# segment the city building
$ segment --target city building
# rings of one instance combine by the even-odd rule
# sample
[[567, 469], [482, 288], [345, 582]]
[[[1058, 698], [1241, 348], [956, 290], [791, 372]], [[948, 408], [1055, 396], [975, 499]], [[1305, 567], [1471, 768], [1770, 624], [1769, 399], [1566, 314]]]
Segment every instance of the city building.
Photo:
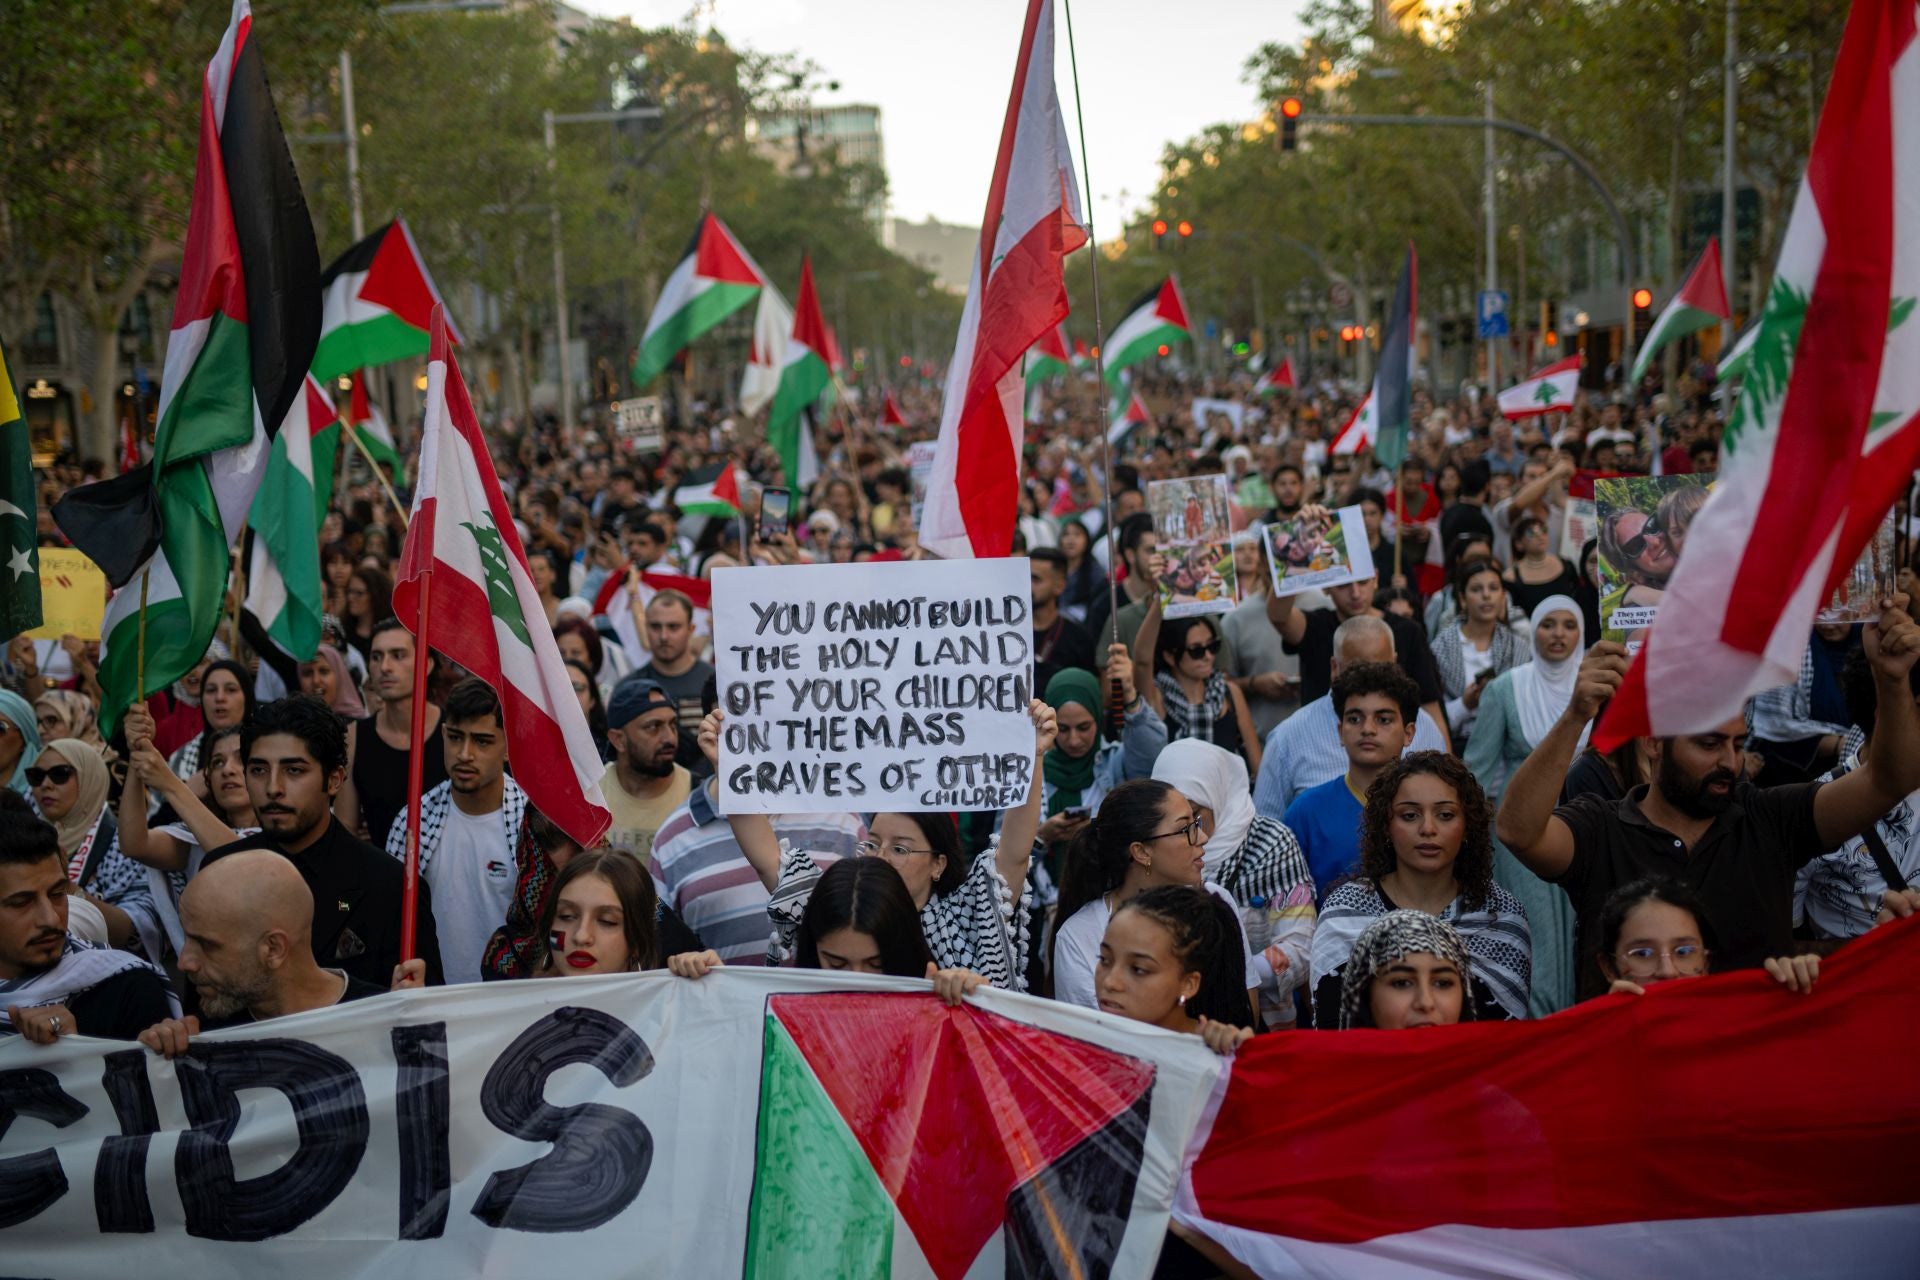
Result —
[[828, 106], [816, 105], [765, 115], [749, 123], [748, 134], [758, 152], [787, 174], [803, 178], [811, 175], [815, 165], [826, 163], [842, 166], [866, 166], [873, 170], [879, 179], [865, 195], [866, 212], [877, 233], [886, 225], [886, 166], [880, 107], [869, 104], [842, 104]]
[[978, 247], [979, 228], [942, 223], [930, 217], [925, 222], [913, 223], [898, 219], [888, 219], [885, 242], [895, 253], [933, 274], [939, 287], [963, 298], [968, 288], [974, 253]]

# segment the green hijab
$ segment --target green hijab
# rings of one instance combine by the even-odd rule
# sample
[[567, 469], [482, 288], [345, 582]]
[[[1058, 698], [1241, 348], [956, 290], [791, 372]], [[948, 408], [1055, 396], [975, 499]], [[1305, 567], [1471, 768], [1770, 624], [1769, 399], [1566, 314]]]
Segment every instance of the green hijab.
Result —
[[1105, 711], [1100, 682], [1095, 674], [1083, 668], [1067, 668], [1055, 674], [1044, 691], [1044, 700], [1057, 711], [1070, 703], [1081, 705], [1095, 719], [1096, 735], [1093, 747], [1080, 758], [1070, 757], [1057, 746], [1049, 750], [1043, 759], [1043, 778], [1054, 789], [1046, 805], [1046, 816], [1051, 817], [1064, 810], [1080, 806], [1084, 792], [1093, 784], [1097, 761], [1104, 738], [1100, 725]]

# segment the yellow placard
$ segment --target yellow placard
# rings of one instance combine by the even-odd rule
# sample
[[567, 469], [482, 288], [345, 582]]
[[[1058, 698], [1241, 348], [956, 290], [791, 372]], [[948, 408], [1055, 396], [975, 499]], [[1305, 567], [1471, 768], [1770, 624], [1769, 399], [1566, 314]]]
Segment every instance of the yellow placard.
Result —
[[70, 549], [43, 547], [38, 552], [40, 566], [43, 625], [24, 634], [37, 639], [58, 639], [68, 633], [86, 640], [99, 640], [107, 596], [107, 585], [103, 572], [83, 553]]

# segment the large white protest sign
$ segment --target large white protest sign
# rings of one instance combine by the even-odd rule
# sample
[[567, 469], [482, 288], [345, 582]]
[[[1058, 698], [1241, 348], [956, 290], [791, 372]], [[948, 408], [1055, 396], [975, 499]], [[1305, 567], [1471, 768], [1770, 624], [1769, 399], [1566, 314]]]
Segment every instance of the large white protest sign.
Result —
[[1023, 804], [1033, 780], [1030, 572], [1026, 558], [719, 569], [713, 576], [714, 658], [724, 719], [718, 773], [721, 813], [862, 812], [1001, 809]]
[[169, 1062], [135, 1044], [71, 1038], [43, 1047], [9, 1035], [0, 1046], [0, 1243], [8, 1275], [82, 1277], [132, 1274], [210, 1279], [579, 1275], [682, 1277], [1149, 1275], [1161, 1245], [1183, 1155], [1225, 1068], [1197, 1039], [1034, 998], [987, 991], [949, 1010], [920, 982], [842, 974], [728, 968], [694, 982], [655, 974], [500, 983], [406, 992], [197, 1038], [189, 1056]]

